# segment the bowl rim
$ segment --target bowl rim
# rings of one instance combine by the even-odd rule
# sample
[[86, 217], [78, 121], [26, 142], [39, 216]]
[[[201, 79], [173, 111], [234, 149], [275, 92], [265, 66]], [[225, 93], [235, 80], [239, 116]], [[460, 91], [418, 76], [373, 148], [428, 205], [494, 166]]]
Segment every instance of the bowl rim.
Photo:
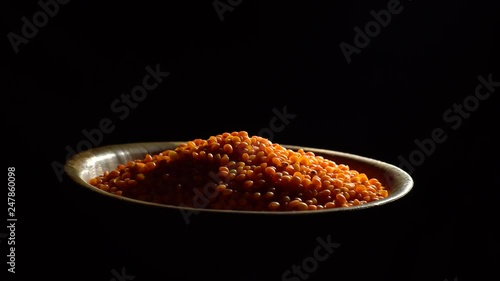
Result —
[[[189, 141], [164, 141], [160, 142], [133, 142], [113, 144], [95, 147], [84, 151], [78, 152], [68, 159], [64, 165], [64, 169], [69, 179], [78, 185], [90, 191], [103, 196], [133, 204], [137, 204], [157, 208], [182, 211], [194, 213], [216, 213], [237, 214], [268, 215], [283, 215], [287, 216], [292, 215], [308, 215], [321, 214], [333, 212], [350, 212], [368, 209], [388, 204], [404, 197], [414, 188], [414, 181], [410, 174], [393, 164], [372, 158], [351, 153], [321, 148], [287, 144], [281, 144], [283, 147], [294, 150], [302, 149], [307, 152], [310, 151], [316, 154], [323, 154], [335, 157], [349, 158], [349, 159], [357, 162], [374, 166], [385, 171], [384, 175], [387, 180], [387, 176], [399, 177], [399, 181], [402, 185], [397, 191], [391, 194], [386, 198], [360, 205], [338, 208], [333, 208], [310, 211], [255, 211], [227, 210], [207, 209], [184, 206], [179, 206], [162, 204], [140, 200], [113, 194], [99, 189], [85, 181], [80, 175], [79, 168], [83, 163], [88, 161], [113, 148], [121, 148], [129, 146], [134, 146], [141, 147], [146, 149], [152, 147], [172, 147]], [[158, 153], [169, 148], [161, 150], [148, 151], [149, 154]]]

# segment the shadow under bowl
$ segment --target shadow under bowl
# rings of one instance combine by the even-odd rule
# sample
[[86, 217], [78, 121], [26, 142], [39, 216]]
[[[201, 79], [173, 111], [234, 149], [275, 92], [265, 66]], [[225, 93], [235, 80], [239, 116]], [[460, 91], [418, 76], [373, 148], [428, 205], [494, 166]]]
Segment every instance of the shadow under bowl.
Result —
[[130, 160], [143, 159], [146, 154], [154, 154], [177, 147], [182, 141], [117, 144], [94, 148], [75, 155], [65, 163], [66, 178], [70, 179], [73, 203], [88, 211], [101, 232], [111, 237], [129, 253], [138, 257], [152, 267], [172, 277], [182, 277], [186, 280], [205, 280], [211, 277], [230, 280], [238, 280], [238, 274], [249, 272], [260, 279], [265, 274], [278, 278], [291, 265], [300, 261], [312, 251], [320, 238], [331, 236], [338, 243], [366, 239], [368, 232], [371, 239], [391, 239], [390, 234], [382, 231], [394, 223], [397, 204], [412, 189], [414, 182], [410, 175], [394, 165], [366, 157], [337, 151], [291, 145], [282, 145], [288, 149], [310, 151], [365, 174], [370, 178], [377, 178], [389, 192], [389, 196], [384, 199], [357, 206], [300, 212], [261, 212], [197, 209], [157, 204], [119, 196], [103, 191], [89, 184], [89, 180]]

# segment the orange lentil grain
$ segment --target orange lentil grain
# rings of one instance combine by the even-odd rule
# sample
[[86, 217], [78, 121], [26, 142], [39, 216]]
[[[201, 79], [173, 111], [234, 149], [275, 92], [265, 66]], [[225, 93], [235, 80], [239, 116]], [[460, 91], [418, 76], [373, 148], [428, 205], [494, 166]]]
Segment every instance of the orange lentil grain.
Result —
[[371, 178], [361, 171], [350, 169], [348, 165], [337, 163], [325, 157], [303, 149], [291, 150], [260, 136], [249, 136], [246, 131], [233, 131], [211, 136], [207, 139], [196, 139], [183, 143], [172, 149], [167, 149], [156, 154], [146, 154], [142, 159], [130, 160], [89, 180], [88, 183], [103, 191], [117, 195], [162, 204], [196, 206], [194, 199], [197, 194], [205, 192], [209, 182], [211, 186], [211, 194], [206, 194], [210, 199], [208, 204], [204, 208], [232, 210], [277, 211], [310, 211], [334, 208], [348, 208], [387, 198], [390, 193], [377, 178]]

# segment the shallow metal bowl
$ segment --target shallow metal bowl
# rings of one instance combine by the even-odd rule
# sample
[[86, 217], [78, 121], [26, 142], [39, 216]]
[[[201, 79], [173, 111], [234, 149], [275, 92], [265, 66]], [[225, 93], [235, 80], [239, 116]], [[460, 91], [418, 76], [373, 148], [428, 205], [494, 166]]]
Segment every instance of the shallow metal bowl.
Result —
[[410, 175], [403, 170], [391, 164], [366, 157], [342, 152], [323, 149], [290, 145], [282, 145], [285, 147], [294, 150], [303, 149], [332, 160], [339, 164], [347, 164], [350, 168], [366, 174], [370, 178], [377, 178], [386, 187], [389, 192], [389, 196], [381, 200], [375, 201], [360, 205], [343, 208], [335, 208], [304, 212], [249, 211], [237, 211], [202, 209], [195, 209], [187, 207], [172, 206], [142, 201], [112, 194], [101, 190], [93, 186], [88, 183], [91, 178], [101, 175], [106, 171], [114, 170], [119, 164], [124, 164], [130, 160], [143, 159], [146, 154], [156, 154], [167, 149], [172, 149], [182, 143], [182, 141], [173, 141], [171, 142], [159, 142], [133, 143], [113, 145], [95, 148], [75, 155], [66, 163], [65, 168], [67, 173], [73, 181], [86, 188], [94, 192], [120, 200], [124, 200], [132, 204], [143, 204], [161, 208], [183, 209], [191, 211], [212, 212], [223, 212], [254, 213], [264, 215], [295, 215], [312, 214], [316, 212], [339, 212], [352, 211], [374, 207], [392, 202], [406, 195], [413, 188], [413, 181]]

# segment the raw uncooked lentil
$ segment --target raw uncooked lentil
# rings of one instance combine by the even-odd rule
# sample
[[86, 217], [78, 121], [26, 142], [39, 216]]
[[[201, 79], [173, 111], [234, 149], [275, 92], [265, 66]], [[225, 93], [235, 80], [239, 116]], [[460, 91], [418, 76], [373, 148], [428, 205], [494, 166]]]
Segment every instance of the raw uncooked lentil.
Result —
[[207, 139], [196, 139], [181, 144], [176, 147], [154, 155], [148, 154], [142, 159], [137, 159], [117, 166], [114, 170], [105, 172], [101, 175], [90, 180], [90, 184], [104, 191], [121, 196], [161, 204], [199, 208], [231, 210], [264, 211], [303, 211], [356, 206], [385, 198], [390, 194], [377, 178], [370, 178], [364, 173], [354, 170], [343, 164], [338, 164], [331, 160], [302, 149], [294, 151], [260, 136], [251, 136], [245, 131], [235, 132], [213, 135]]

